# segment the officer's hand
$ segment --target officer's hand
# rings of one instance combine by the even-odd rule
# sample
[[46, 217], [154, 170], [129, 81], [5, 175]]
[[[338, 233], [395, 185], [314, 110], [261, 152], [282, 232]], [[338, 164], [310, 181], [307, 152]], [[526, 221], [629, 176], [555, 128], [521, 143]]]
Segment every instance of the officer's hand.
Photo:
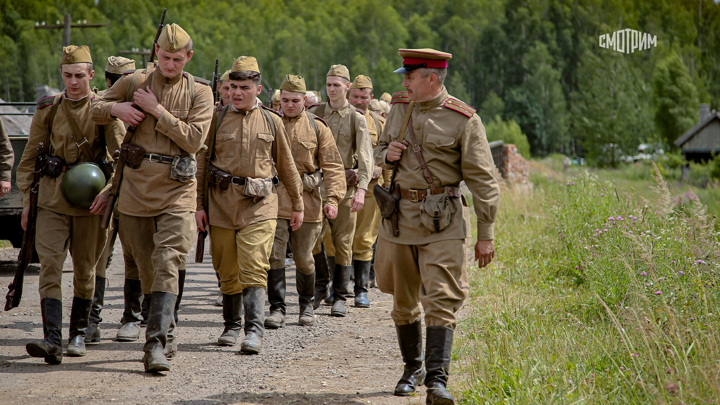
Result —
[[389, 162], [394, 162], [400, 160], [403, 151], [407, 149], [409, 143], [404, 139], [402, 143], [395, 141], [392, 142], [388, 145], [386, 159]]
[[325, 205], [323, 210], [325, 215], [328, 219], [333, 220], [337, 218], [338, 212], [337, 207], [327, 204], [329, 205]]
[[352, 199], [351, 212], [357, 212], [361, 210], [363, 208], [365, 199], [366, 190], [362, 189], [358, 189], [353, 198]]
[[107, 195], [101, 193], [96, 196], [90, 208], [90, 212], [95, 215], [103, 215], [105, 212], [109, 198]]
[[297, 231], [295, 230], [299, 229], [303, 222], [304, 216], [304, 212], [302, 211], [298, 212], [296, 211], [292, 211], [291, 214], [290, 223], [292, 231]]
[[494, 257], [495, 249], [493, 240], [478, 240], [475, 246], [475, 260], [478, 261], [479, 268], [482, 268], [490, 264], [490, 263]]
[[145, 114], [139, 110], [135, 107], [135, 103], [129, 102], [124, 102], [122, 103], [116, 103], [112, 105], [111, 110], [111, 115], [118, 118], [125, 123], [132, 127], [136, 126], [145, 119]]
[[6, 194], [10, 191], [11, 187], [11, 183], [6, 181], [0, 181], [0, 197], [4, 196]]
[[208, 218], [206, 213], [205, 210], [198, 210], [195, 215], [196, 222], [197, 226], [197, 230], [201, 232], [206, 232], [206, 226], [208, 223]]
[[160, 105], [155, 95], [151, 90], [149, 86], [147, 86], [146, 89], [138, 89], [134, 94], [134, 102], [141, 108], [146, 112], [150, 114], [159, 119], [160, 116], [164, 110], [164, 106]]
[[22, 212], [21, 221], [21, 226], [24, 231], [27, 231], [27, 227], [29, 215], [29, 207], [24, 207]]
[[382, 172], [382, 168], [378, 166], [374, 166], [373, 174], [372, 176], [372, 180], [378, 179], [381, 176]]

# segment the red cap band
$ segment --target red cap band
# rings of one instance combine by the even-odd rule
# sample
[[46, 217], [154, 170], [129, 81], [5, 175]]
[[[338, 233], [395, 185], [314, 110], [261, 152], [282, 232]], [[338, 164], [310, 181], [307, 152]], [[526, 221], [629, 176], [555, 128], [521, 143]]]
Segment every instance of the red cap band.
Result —
[[411, 58], [405, 57], [407, 58], [403, 58], [403, 65], [413, 65], [426, 64], [426, 68], [447, 68], [448, 64], [447, 60], [434, 59], [418, 58]]

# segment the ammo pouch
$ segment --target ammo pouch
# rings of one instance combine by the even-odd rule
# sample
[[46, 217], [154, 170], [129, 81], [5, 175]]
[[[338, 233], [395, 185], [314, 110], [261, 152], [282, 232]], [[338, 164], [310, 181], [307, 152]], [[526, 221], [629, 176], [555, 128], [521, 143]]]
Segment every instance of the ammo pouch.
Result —
[[450, 223], [452, 217], [456, 210], [456, 207], [450, 199], [451, 197], [446, 193], [434, 195], [430, 194], [425, 196], [420, 205], [420, 218], [423, 225], [432, 233], [442, 232]]
[[183, 155], [179, 156], [175, 156], [171, 164], [170, 178], [181, 182], [185, 183], [194, 179], [197, 171], [197, 159], [192, 155]]
[[303, 191], [311, 191], [317, 188], [320, 184], [322, 180], [322, 174], [320, 170], [318, 170], [312, 173], [305, 173], [301, 175], [303, 186]]
[[133, 169], [139, 168], [142, 162], [145, 157], [145, 148], [138, 145], [127, 143], [123, 143], [121, 147], [120, 153], [120, 157], [123, 161], [125, 165]]
[[55, 178], [59, 177], [67, 163], [61, 157], [54, 156], [47, 154], [44, 160], [44, 164], [42, 170], [43, 175], [51, 178]]
[[346, 185], [348, 186], [352, 186], [357, 185], [359, 181], [358, 170], [356, 169], [346, 169], [345, 171]]
[[273, 182], [273, 178], [256, 178], [246, 177], [245, 181], [245, 185], [243, 189], [243, 195], [250, 197], [259, 198], [264, 198], [272, 193]]
[[223, 171], [211, 164], [207, 165], [208, 177], [208, 183], [210, 186], [217, 187], [221, 190], [226, 190], [229, 188], [233, 176], [229, 173]]
[[391, 192], [376, 183], [373, 188], [376, 201], [382, 217], [385, 219], [390, 219], [398, 210], [400, 197], [399, 188], [397, 187]]

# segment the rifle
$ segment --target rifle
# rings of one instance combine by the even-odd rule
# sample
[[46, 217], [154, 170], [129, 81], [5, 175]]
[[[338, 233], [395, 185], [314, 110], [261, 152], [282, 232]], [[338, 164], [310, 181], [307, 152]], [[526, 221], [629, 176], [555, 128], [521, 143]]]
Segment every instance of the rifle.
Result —
[[[110, 193], [101, 224], [102, 229], [108, 229], [119, 193], [120, 184], [122, 180], [124, 166], [125, 164], [121, 156], [120, 155], [116, 168]], [[157, 29], [150, 56], [149, 63], [153, 63], [156, 53], [156, 48], [157, 42], [164, 26], [164, 21], [167, 9], [168, 8], [164, 8], [161, 17], [160, 22]], [[129, 143], [137, 127], [129, 127], [123, 141], [123, 144]]]
[[42, 170], [45, 163], [45, 145], [41, 142], [37, 149], [37, 153], [29, 197], [29, 207], [27, 227], [18, 257], [18, 264], [14, 278], [8, 287], [8, 292], [6, 296], [6, 302], [4, 310], [7, 311], [19, 305], [21, 299], [24, 280], [24, 273], [32, 259], [34, 249], [38, 199], [39, 183], [42, 176]]
[[212, 80], [212, 84], [213, 104], [217, 103], [218, 99], [218, 95], [217, 84], [219, 79], [218, 72], [219, 63], [219, 59], [216, 58], [215, 64], [215, 68]]

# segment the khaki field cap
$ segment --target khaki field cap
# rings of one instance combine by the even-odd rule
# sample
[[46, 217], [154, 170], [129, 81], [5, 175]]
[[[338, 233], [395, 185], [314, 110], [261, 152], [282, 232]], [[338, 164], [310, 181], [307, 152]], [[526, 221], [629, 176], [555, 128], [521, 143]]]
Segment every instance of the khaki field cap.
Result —
[[306, 85], [303, 77], [296, 75], [286, 75], [286, 76], [280, 88], [282, 90], [299, 93], [306, 93]]
[[392, 97], [389, 93], [385, 92], [380, 96], [380, 100], [387, 102], [385, 103], [390, 103], [392, 99]]
[[352, 89], [361, 89], [368, 88], [373, 89], [373, 86], [371, 78], [367, 76], [363, 75], [358, 75], [353, 82], [351, 86]]
[[159, 47], [168, 52], [174, 53], [178, 52], [188, 44], [190, 37], [185, 30], [183, 30], [178, 24], [172, 23], [174, 24], [165, 25], [157, 41]]
[[350, 76], [348, 68], [343, 65], [339, 64], [337, 65], [332, 65], [329, 70], [326, 76], [328, 77], [331, 76], [335, 76], [344, 78], [348, 81], [351, 81]]
[[89, 63], [93, 64], [90, 52], [89, 47], [84, 45], [80, 46], [71, 45], [63, 48], [63, 52], [61, 64]]
[[271, 100], [274, 103], [280, 103], [281, 99], [280, 93], [280, 89], [276, 89], [273, 93]]
[[124, 72], [131, 70], [135, 70], [135, 60], [119, 56], [110, 56], [107, 63], [106, 68], [107, 73], [121, 74]]
[[260, 73], [260, 72], [256, 58], [251, 56], [241, 56], [234, 59], [233, 68], [232, 66], [231, 72], [236, 72], [247, 71]]
[[229, 76], [230, 70], [227, 70], [220, 78], [219, 80], [224, 82], [229, 80]]
[[420, 68], [447, 68], [448, 66], [447, 60], [452, 59], [452, 54], [427, 48], [422, 49], [399, 49], [398, 52], [401, 57], [403, 57], [403, 66], [400, 68], [394, 71], [394, 73], [404, 74]]

